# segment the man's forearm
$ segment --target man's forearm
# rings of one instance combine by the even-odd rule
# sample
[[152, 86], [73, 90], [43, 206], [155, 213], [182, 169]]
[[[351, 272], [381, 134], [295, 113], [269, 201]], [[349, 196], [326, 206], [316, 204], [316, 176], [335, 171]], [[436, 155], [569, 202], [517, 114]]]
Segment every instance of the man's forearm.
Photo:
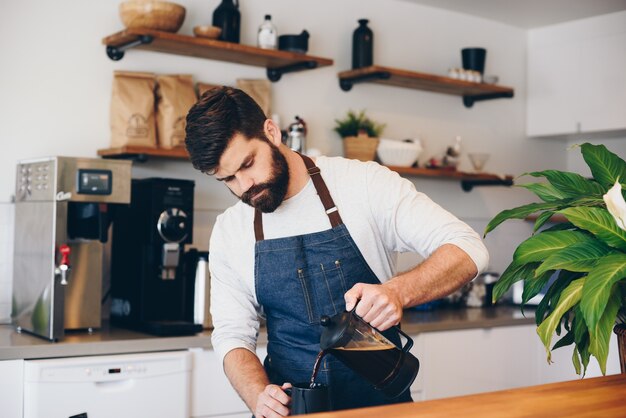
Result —
[[476, 265], [468, 255], [456, 245], [446, 244], [439, 248], [427, 259], [413, 269], [401, 274], [384, 284], [400, 296], [403, 307], [410, 307], [446, 296], [459, 288], [477, 275]]
[[259, 394], [262, 392], [269, 383], [269, 381], [264, 369], [257, 356], [248, 350], [243, 348], [236, 348], [227, 353], [224, 359], [224, 370], [232, 385], [251, 411], [255, 411]]

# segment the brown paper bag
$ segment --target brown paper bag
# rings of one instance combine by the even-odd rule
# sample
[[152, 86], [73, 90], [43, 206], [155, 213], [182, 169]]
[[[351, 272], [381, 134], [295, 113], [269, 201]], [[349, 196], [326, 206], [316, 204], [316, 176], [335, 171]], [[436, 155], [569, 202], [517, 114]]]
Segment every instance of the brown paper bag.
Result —
[[219, 85], [211, 84], [202, 82], [198, 82], [196, 85], [197, 88], [198, 98], [202, 97], [203, 94], [208, 91], [212, 89], [218, 87], [222, 87]]
[[184, 146], [186, 118], [188, 111], [196, 101], [196, 96], [191, 75], [159, 75], [157, 78], [158, 85], [157, 90], [157, 123], [158, 143], [160, 147], [168, 149], [179, 146]]
[[126, 146], [133, 146], [156, 147], [156, 135], [154, 113], [154, 97], [155, 75], [150, 73], [115, 71], [113, 81], [110, 111], [111, 147], [116, 148]]
[[237, 79], [237, 88], [241, 89], [256, 101], [263, 111], [266, 116], [270, 118], [271, 112], [271, 84], [269, 80], [265, 79]]

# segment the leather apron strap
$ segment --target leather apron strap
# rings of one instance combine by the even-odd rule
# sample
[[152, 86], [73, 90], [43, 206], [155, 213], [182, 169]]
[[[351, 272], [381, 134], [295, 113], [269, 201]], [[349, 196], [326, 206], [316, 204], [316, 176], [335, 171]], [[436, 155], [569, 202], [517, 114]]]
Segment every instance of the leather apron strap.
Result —
[[[335, 227], [343, 224], [340, 214], [321, 175], [320, 169], [315, 164], [312, 159], [307, 156], [298, 153], [303, 160], [317, 192], [323, 205], [332, 227]], [[256, 241], [262, 241], [264, 237], [262, 221], [262, 212], [255, 208], [254, 225], [254, 229]]]

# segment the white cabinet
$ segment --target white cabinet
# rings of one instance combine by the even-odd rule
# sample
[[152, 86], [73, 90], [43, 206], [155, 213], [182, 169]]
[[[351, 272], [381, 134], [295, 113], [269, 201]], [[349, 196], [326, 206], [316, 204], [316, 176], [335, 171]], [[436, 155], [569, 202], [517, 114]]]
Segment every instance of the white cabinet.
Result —
[[6, 360], [0, 362], [0, 409], [3, 418], [22, 418], [23, 414], [23, 360]]
[[[222, 418], [234, 418], [245, 417], [249, 418], [251, 414], [246, 405], [233, 388], [224, 373], [222, 365], [217, 355], [213, 350], [195, 349], [190, 349], [192, 356], [192, 373], [191, 418]], [[260, 359], [264, 359], [266, 354], [266, 346], [259, 346], [256, 351]]]
[[611, 131], [626, 131], [626, 46], [626, 12], [612, 14], [530, 30], [528, 38], [527, 136], [566, 136], [578, 134], [590, 134]]
[[533, 338], [534, 326], [517, 326], [422, 333], [416, 339], [423, 339], [422, 352], [418, 354], [421, 364], [422, 391], [423, 395], [421, 399], [426, 400], [498, 390], [530, 385], [533, 380], [532, 358], [535, 352], [535, 346]]
[[[494, 328], [430, 332], [412, 336], [416, 344], [411, 352], [420, 359], [420, 371], [416, 380], [411, 389], [414, 401], [427, 400], [515, 388], [555, 382], [580, 379], [575, 373], [571, 360], [573, 346], [561, 348], [552, 352], [553, 364], [547, 365], [546, 352], [536, 332], [536, 325], [520, 325]], [[607, 374], [616, 374], [620, 372], [616, 336], [612, 335], [609, 359], [607, 363]], [[601, 375], [596, 361], [592, 358], [585, 378]], [[553, 343], [559, 339], [555, 336]]]

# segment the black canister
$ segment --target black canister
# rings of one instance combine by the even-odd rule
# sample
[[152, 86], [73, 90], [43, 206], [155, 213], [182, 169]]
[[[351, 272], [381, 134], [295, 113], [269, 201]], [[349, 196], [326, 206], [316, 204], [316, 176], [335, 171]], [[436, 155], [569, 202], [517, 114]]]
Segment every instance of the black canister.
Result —
[[359, 27], [353, 32], [352, 59], [352, 69], [355, 69], [370, 66], [373, 64], [373, 33], [367, 25], [368, 21], [367, 19], [359, 19]]
[[239, 43], [240, 39], [240, 18], [241, 18], [239, 10], [238, 0], [222, 0], [221, 4], [214, 10], [213, 15], [212, 25], [222, 29], [221, 33], [218, 39], [224, 41], [236, 43]]
[[484, 73], [485, 62], [487, 49], [475, 47], [477, 48], [462, 48], [462, 64], [464, 69], [469, 70], [473, 70], [477, 71], [482, 74]]

